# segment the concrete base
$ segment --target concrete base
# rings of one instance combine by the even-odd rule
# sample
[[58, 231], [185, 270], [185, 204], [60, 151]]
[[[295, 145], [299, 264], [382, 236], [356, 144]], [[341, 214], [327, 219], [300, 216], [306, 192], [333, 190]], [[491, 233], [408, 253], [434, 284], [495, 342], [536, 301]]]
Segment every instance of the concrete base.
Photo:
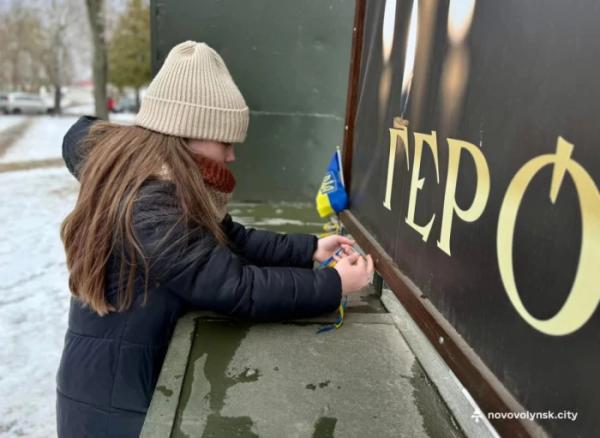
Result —
[[[345, 324], [341, 329], [317, 335], [322, 322], [331, 321], [335, 314], [314, 320], [252, 325], [215, 317], [208, 314], [191, 314], [181, 320], [172, 341], [142, 433], [142, 437], [372, 437], [462, 437], [464, 432], [399, 331], [398, 317], [388, 312], [381, 302], [367, 292], [351, 301]], [[479, 427], [468, 431], [470, 436], [485, 436], [486, 428]]]

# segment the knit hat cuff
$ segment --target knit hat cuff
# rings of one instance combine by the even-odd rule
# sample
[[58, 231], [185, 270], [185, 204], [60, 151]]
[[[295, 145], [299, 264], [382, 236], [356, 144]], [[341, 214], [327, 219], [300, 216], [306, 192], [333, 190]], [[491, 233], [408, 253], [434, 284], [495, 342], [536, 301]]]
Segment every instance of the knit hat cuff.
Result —
[[164, 99], [146, 95], [142, 101], [141, 107], [136, 117], [135, 124], [145, 128], [166, 134], [180, 137], [198, 139], [218, 141], [228, 143], [242, 143], [245, 139], [249, 121], [249, 111], [248, 107], [237, 109], [220, 108]]

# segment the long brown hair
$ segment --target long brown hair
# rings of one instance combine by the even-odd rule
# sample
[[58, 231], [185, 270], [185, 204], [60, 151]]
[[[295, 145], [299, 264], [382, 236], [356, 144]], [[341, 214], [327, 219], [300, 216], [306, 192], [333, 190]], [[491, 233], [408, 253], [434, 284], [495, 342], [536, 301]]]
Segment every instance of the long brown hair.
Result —
[[[98, 120], [93, 124], [89, 133], [82, 142], [81, 149], [86, 159], [79, 172], [81, 185], [77, 201], [73, 210], [62, 223], [60, 233], [65, 249], [69, 276], [69, 286], [71, 293], [99, 314], [104, 315], [111, 311], [127, 310], [132, 304], [135, 292], [135, 281], [140, 263], [143, 267], [145, 292], [147, 298], [149, 272], [148, 262], [136, 237], [133, 226], [133, 209], [137, 194], [143, 183], [167, 169], [182, 211], [181, 221], [187, 226], [198, 225], [211, 233], [219, 244], [226, 244], [226, 238], [214, 214], [208, 192], [191, 150], [183, 138], [162, 134], [137, 126], [124, 126]], [[106, 296], [106, 271], [110, 257], [117, 244], [120, 249], [120, 270], [116, 306], [111, 305]], [[126, 286], [123, 280], [127, 276]]]

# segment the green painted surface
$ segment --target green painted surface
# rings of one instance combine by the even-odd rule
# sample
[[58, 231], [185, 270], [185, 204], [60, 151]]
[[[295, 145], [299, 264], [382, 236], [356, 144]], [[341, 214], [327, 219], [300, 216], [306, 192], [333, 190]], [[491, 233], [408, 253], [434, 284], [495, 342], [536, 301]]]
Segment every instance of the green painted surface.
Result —
[[323, 232], [322, 228], [326, 221], [318, 216], [314, 203], [288, 202], [266, 203], [235, 202], [229, 204], [229, 211], [235, 220], [245, 225], [256, 228], [272, 230], [277, 232], [318, 234]]
[[238, 147], [238, 162], [233, 166], [239, 183], [235, 194], [242, 200], [309, 200], [314, 196], [335, 146], [342, 144], [355, 0], [256, 0], [245, 2], [234, 0], [151, 0], [152, 48], [154, 72], [159, 68], [168, 52], [175, 44], [189, 39], [206, 42], [220, 53], [244, 96], [251, 111], [247, 142]]
[[315, 196], [335, 147], [342, 144], [343, 123], [341, 119], [325, 119], [317, 117], [289, 115], [285, 116], [261, 116], [251, 113], [247, 142], [236, 147], [236, 162], [231, 166], [238, 181], [235, 197], [240, 200], [277, 201], [285, 200], [302, 201], [312, 200]]

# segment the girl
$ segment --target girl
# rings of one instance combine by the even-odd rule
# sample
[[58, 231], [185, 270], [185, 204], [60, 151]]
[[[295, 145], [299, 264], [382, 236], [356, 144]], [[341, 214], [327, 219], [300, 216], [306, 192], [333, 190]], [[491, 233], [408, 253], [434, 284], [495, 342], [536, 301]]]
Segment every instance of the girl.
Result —
[[[69, 284], [72, 295], [68, 328], [57, 378], [57, 424], [59, 437], [133, 437], [139, 435], [177, 318], [190, 309], [208, 309], [228, 315], [262, 321], [311, 316], [335, 310], [342, 296], [365, 287], [373, 273], [373, 261], [350, 252], [351, 240], [337, 235], [321, 239], [308, 235], [286, 235], [244, 228], [227, 214], [227, 204], [236, 182], [226, 164], [235, 160], [233, 143], [244, 142], [249, 119], [247, 106], [220, 56], [206, 44], [187, 41], [173, 48], [145, 95], [134, 126], [119, 126], [84, 116], [65, 135], [62, 154], [70, 171], [81, 181], [80, 192], [74, 209], [64, 220], [61, 230], [70, 275]], [[340, 245], [347, 250], [333, 269], [313, 270], [313, 262], [325, 261]]]

